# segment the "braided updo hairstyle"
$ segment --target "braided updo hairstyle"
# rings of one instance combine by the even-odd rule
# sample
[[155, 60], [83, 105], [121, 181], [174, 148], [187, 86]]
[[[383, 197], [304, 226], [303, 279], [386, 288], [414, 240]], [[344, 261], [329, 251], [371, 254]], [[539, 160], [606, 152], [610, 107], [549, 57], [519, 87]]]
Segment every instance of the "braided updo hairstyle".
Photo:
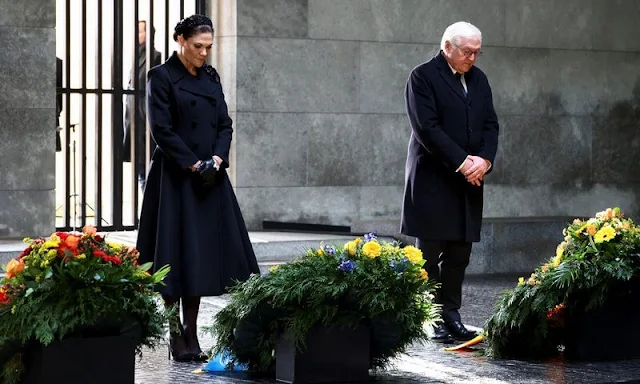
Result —
[[177, 43], [178, 36], [182, 35], [185, 40], [197, 34], [204, 33], [212, 33], [214, 31], [212, 22], [207, 16], [195, 14], [184, 19], [179, 22], [176, 26], [174, 30], [173, 38]]

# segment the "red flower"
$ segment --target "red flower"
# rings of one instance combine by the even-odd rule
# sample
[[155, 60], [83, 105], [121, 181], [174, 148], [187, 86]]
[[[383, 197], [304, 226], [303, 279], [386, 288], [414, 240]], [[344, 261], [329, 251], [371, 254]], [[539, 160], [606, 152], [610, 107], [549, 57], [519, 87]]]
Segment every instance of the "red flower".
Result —
[[3, 287], [1, 290], [0, 288], [0, 304], [9, 304], [10, 302], [9, 296]]
[[93, 253], [95, 257], [98, 257], [104, 259], [107, 257], [109, 257], [105, 252], [99, 249], [95, 249]]
[[66, 232], [56, 232], [55, 234], [64, 242], [67, 238], [67, 237], [71, 235], [70, 233]]
[[562, 324], [564, 321], [564, 313], [565, 305], [566, 304], [562, 303], [557, 305], [553, 308], [548, 311], [546, 316], [548, 320], [555, 323]]
[[107, 256], [109, 255], [105, 256], [104, 255], [103, 260], [104, 260], [112, 263], [118, 265], [122, 264], [122, 262], [118, 257], [114, 256]]
[[32, 249], [30, 246], [28, 247], [24, 250], [22, 252], [18, 257], [20, 259], [29, 254], [32, 250]]

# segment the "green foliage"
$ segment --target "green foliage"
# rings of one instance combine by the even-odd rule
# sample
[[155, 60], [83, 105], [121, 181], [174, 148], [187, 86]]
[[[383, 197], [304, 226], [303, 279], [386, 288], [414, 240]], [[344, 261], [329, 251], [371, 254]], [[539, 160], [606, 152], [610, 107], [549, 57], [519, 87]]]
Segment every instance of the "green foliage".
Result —
[[487, 322], [485, 338], [489, 345], [488, 354], [499, 357], [510, 357], [541, 358], [557, 353], [557, 346], [567, 341], [570, 330], [567, 324], [574, 317], [600, 307], [615, 293], [625, 292], [619, 288], [638, 280], [640, 269], [640, 227], [634, 226], [633, 222], [621, 214], [618, 207], [597, 213], [594, 218], [584, 221], [577, 219], [564, 230], [565, 240], [557, 247], [556, 256], [536, 269], [529, 279], [520, 278], [517, 288], [504, 292], [496, 306], [493, 314]]
[[431, 324], [438, 320], [436, 305], [432, 304], [434, 285], [421, 267], [424, 263], [421, 252], [413, 246], [401, 248], [395, 243], [379, 242], [372, 233], [364, 240], [356, 239], [342, 246], [323, 246], [317, 250], [310, 250], [293, 262], [272, 269], [269, 274], [261, 276], [255, 275], [245, 282], [233, 288], [229, 304], [215, 316], [213, 325], [209, 328], [218, 342], [211, 352], [229, 354], [232, 359], [230, 366], [236, 363], [247, 364], [250, 370], [257, 372], [273, 372], [275, 364], [274, 348], [278, 335], [286, 331], [290, 332], [297, 348], [304, 349], [307, 334], [314, 326], [340, 324], [349, 327], [366, 324], [371, 327], [372, 343], [370, 361], [372, 368], [383, 367], [393, 357], [402, 352], [411, 342], [427, 340], [422, 325]]
[[89, 332], [93, 335], [109, 331], [119, 333], [121, 329], [139, 324], [140, 333], [137, 348], [139, 354], [143, 346], [154, 347], [163, 339], [169, 313], [159, 307], [158, 295], [155, 291], [156, 285], [162, 283], [170, 268], [165, 266], [152, 275], [148, 272], [152, 264], [138, 265], [138, 251], [133, 248], [124, 248], [117, 244], [109, 244], [100, 236], [95, 234], [95, 228], [88, 227], [85, 234], [58, 232], [47, 239], [24, 239], [29, 245], [17, 259], [11, 260], [5, 268], [6, 274], [0, 282], [0, 364], [4, 365], [0, 378], [3, 383], [17, 383], [23, 368], [21, 355], [31, 342], [47, 345], [54, 341], [69, 337], [81, 337]]

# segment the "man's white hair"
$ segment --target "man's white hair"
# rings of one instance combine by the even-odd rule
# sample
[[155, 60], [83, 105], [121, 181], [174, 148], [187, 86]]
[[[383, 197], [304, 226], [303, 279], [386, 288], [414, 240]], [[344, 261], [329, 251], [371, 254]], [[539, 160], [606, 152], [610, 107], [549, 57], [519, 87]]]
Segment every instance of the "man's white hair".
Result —
[[478, 37], [482, 42], [482, 35], [480, 30], [476, 27], [470, 23], [462, 21], [450, 25], [446, 29], [443, 34], [440, 47], [444, 52], [445, 48], [445, 45], [447, 41], [457, 45], [461, 37]]

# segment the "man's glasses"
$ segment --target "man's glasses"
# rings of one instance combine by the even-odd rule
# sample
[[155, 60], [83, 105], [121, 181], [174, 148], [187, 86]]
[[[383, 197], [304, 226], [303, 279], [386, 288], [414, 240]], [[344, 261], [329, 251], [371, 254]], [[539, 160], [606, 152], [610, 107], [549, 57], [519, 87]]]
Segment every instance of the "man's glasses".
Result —
[[453, 43], [450, 43], [454, 46], [467, 58], [470, 58], [475, 55], [476, 60], [482, 53], [482, 51], [481, 50], [477, 50], [463, 49], [461, 48], [457, 45]]

